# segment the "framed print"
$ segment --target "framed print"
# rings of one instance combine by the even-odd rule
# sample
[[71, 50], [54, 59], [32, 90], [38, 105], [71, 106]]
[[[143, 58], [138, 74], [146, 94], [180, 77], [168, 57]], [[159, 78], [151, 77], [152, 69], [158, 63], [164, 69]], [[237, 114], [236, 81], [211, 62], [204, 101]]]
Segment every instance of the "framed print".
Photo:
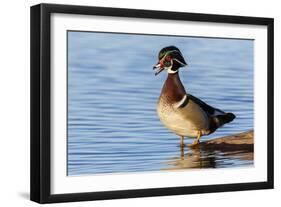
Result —
[[46, 4], [31, 6], [31, 200], [42, 203], [94, 200], [186, 194], [273, 188], [273, 19], [269, 18], [217, 15], [173, 12]]

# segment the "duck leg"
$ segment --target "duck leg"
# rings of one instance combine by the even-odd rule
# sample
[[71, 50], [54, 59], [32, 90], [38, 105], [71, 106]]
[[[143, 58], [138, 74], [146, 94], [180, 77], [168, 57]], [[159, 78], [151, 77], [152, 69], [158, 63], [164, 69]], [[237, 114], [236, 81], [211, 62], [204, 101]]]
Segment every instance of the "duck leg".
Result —
[[180, 150], [180, 156], [181, 160], [184, 160], [184, 147], [181, 147]]
[[197, 145], [201, 142], [199, 141], [201, 136], [201, 131], [198, 131], [196, 140], [191, 144], [187, 145], [190, 147], [192, 147]]
[[183, 149], [184, 145], [184, 136], [180, 136], [180, 147], [182, 147]]

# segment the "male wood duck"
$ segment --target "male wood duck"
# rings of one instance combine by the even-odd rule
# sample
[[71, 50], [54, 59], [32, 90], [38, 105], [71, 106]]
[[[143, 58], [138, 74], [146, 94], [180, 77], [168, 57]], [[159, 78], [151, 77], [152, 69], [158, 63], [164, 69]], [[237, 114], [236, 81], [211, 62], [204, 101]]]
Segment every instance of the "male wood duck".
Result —
[[192, 95], [187, 93], [180, 79], [178, 71], [182, 67], [187, 65], [179, 49], [173, 46], [162, 48], [158, 56], [159, 62], [152, 68], [156, 71], [155, 75], [158, 75], [161, 71], [166, 70], [168, 74], [168, 76], [163, 86], [157, 105], [157, 113], [162, 123], [169, 129], [180, 137], [180, 146], [184, 147], [184, 137], [196, 138], [196, 140], [188, 146], [192, 147], [197, 145], [201, 136], [208, 135], [214, 132], [225, 124], [231, 122], [236, 116], [232, 113], [226, 113], [219, 109], [213, 107], [209, 105]]

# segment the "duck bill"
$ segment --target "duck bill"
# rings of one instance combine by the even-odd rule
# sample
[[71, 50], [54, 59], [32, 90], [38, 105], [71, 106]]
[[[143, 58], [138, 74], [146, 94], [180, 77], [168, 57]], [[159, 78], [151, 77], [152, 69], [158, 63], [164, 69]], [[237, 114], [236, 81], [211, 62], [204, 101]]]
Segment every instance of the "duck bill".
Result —
[[156, 65], [153, 67], [153, 70], [156, 70], [155, 75], [156, 76], [157, 75], [164, 70], [164, 68], [163, 66], [162, 68], [160, 63]]

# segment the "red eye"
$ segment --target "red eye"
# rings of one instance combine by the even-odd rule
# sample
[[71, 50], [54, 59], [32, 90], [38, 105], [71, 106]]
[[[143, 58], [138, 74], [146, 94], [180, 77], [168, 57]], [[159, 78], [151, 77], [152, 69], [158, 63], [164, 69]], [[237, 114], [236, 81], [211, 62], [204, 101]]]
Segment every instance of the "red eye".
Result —
[[171, 61], [171, 56], [167, 56], [166, 59], [167, 61]]

